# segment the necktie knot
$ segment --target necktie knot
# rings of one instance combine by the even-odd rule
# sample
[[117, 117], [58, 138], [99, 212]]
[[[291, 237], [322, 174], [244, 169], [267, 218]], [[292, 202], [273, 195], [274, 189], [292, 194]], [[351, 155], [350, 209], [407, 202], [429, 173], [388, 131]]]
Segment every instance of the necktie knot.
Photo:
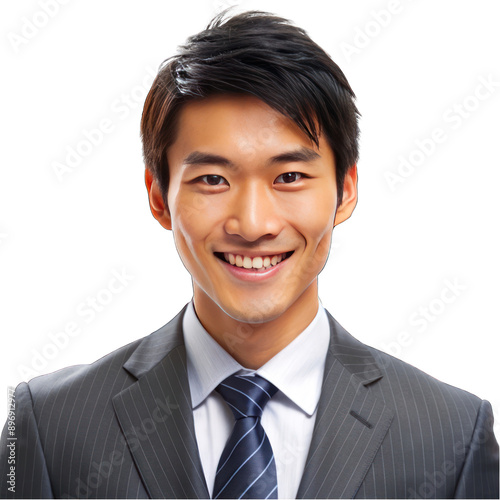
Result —
[[261, 417], [264, 407], [277, 391], [277, 388], [271, 383], [258, 375], [252, 376], [232, 375], [224, 380], [216, 389], [222, 396], [231, 409], [236, 420], [246, 417]]

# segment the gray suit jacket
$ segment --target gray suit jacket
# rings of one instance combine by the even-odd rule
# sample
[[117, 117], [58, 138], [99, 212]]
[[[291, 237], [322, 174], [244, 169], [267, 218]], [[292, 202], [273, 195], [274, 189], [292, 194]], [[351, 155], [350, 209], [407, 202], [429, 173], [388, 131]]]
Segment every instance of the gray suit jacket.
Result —
[[[6, 427], [0, 445], [1, 497], [182, 498], [209, 498], [195, 438], [182, 331], [183, 309], [171, 322], [147, 337], [121, 348], [90, 365], [70, 367], [19, 385], [16, 390], [15, 494], [8, 490], [9, 452]], [[469, 393], [443, 383], [405, 363], [357, 341], [330, 316], [331, 340], [315, 427], [305, 469], [297, 495], [303, 498], [498, 498], [498, 448], [492, 429], [493, 418], [490, 404]]]

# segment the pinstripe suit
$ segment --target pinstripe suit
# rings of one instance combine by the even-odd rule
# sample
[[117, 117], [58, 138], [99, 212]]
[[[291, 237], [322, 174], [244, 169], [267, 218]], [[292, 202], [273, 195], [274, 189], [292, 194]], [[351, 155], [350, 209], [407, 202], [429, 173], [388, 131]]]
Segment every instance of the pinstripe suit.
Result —
[[[90, 365], [70, 367], [19, 385], [16, 391], [16, 477], [16, 497], [177, 498], [209, 498], [198, 453], [193, 423], [182, 331], [182, 310], [172, 321], [150, 336], [121, 348]], [[326, 363], [323, 388], [309, 454], [298, 493], [299, 498], [406, 498], [410, 497], [465, 498], [498, 498], [498, 447], [492, 431], [492, 413], [490, 404], [468, 393], [438, 381], [409, 365], [358, 342], [328, 314], [331, 328], [331, 341]], [[1, 497], [13, 496], [7, 488], [6, 429], [0, 447]]]

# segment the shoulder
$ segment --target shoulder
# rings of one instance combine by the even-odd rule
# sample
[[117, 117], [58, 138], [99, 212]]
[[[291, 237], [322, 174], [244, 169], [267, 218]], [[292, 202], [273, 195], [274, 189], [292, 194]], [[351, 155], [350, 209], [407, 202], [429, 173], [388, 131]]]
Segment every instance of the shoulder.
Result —
[[351, 370], [356, 370], [356, 374], [364, 380], [364, 384], [375, 394], [381, 397], [389, 407], [393, 407], [398, 414], [418, 415], [422, 417], [426, 412], [429, 418], [438, 415], [448, 415], [452, 421], [458, 416], [473, 425], [477, 414], [483, 402], [481, 398], [464, 390], [437, 379], [412, 365], [380, 350], [362, 343], [351, 335], [334, 319], [330, 316], [332, 332], [331, 351], [346, 366]]
[[181, 325], [183, 309], [177, 316], [164, 326], [152, 333], [117, 349], [92, 363], [70, 366], [54, 372], [33, 378], [27, 384], [23, 383], [19, 385], [17, 390], [27, 391], [32, 400], [35, 413], [46, 411], [53, 408], [76, 408], [90, 402], [93, 406], [98, 405], [101, 400], [106, 405], [113, 396], [135, 382], [147, 371], [159, 363], [169, 352], [183, 344]]
[[123, 365], [130, 357], [144, 339], [140, 339], [118, 349], [89, 364], [85, 364], [69, 366], [51, 373], [38, 376], [32, 379], [27, 384], [23, 383], [18, 386], [17, 392], [23, 388], [31, 398], [35, 413], [48, 409], [57, 408], [61, 409], [68, 406], [76, 407], [79, 400], [83, 405], [93, 391], [93, 400], [109, 397], [120, 387], [126, 386], [129, 379], [132, 383], [132, 377], [123, 369]]
[[375, 348], [366, 346], [380, 368], [383, 374], [381, 385], [390, 394], [400, 395], [405, 401], [412, 400], [415, 405], [421, 404], [425, 407], [436, 406], [448, 413], [455, 412], [476, 415], [482, 403], [482, 399], [469, 392], [438, 379], [407, 362], [403, 361]]

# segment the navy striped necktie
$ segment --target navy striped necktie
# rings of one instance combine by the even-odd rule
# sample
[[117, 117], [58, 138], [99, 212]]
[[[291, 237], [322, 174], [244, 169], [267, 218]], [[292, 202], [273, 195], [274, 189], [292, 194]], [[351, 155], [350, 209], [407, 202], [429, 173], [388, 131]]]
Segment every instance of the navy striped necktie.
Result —
[[253, 498], [257, 499], [272, 498], [277, 499], [277, 481], [276, 468], [272, 448], [268, 438], [261, 424], [261, 418], [264, 407], [271, 398], [277, 391], [276, 387], [265, 379], [259, 376], [244, 376], [232, 375], [223, 381], [216, 389], [222, 396], [231, 409], [236, 420], [231, 434], [225, 446], [218, 465], [212, 498]]

